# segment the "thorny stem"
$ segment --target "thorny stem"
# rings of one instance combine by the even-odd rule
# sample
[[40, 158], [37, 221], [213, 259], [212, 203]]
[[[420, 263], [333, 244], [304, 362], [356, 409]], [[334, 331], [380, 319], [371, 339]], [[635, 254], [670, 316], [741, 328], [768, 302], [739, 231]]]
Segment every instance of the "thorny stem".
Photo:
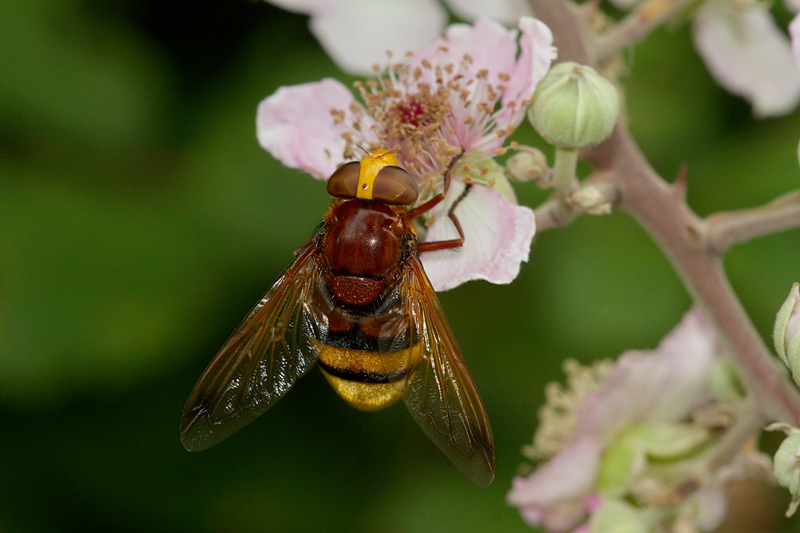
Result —
[[[714, 219], [704, 222], [691, 211], [685, 201], [682, 184], [671, 186], [653, 170], [638, 147], [624, 123], [620, 121], [609, 139], [597, 147], [582, 153], [583, 157], [619, 189], [619, 207], [629, 211], [654, 238], [668, 257], [696, 303], [703, 308], [728, 346], [744, 383], [757, 402], [760, 416], [787, 421], [796, 425], [800, 420], [800, 394], [781, 373], [727, 280], [720, 251], [730, 243], [759, 234], [752, 225], [729, 223], [727, 230], [718, 230], [711, 246], [702, 246], [715, 231], [708, 228], [714, 225]], [[596, 67], [589, 59], [590, 55], [583, 37], [589, 35], [586, 21], [571, 3], [563, 0], [531, 0], [531, 5], [538, 18], [548, 25], [553, 32], [555, 45], [558, 49], [558, 61], [574, 61]], [[539, 218], [546, 212], [536, 210], [538, 229], [549, 227], [547, 221]]]

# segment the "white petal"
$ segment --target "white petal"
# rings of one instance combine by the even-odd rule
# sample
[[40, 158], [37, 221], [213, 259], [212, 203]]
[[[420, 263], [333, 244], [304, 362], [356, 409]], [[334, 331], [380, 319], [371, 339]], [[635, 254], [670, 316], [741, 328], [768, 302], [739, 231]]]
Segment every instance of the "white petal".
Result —
[[349, 109], [355, 102], [351, 92], [337, 80], [325, 79], [317, 82], [281, 88], [259, 104], [256, 117], [257, 135], [260, 145], [288, 167], [302, 169], [318, 179], [327, 179], [344, 159], [345, 142], [341, 135], [347, 129], [341, 124], [335, 124], [331, 111], [337, 109], [349, 113]]
[[266, 0], [266, 2], [277, 6], [287, 11], [304, 14], [310, 14], [321, 4], [327, 0]]
[[789, 25], [789, 30], [791, 41], [792, 52], [796, 65], [800, 68], [800, 14], [797, 14]]
[[527, 16], [533, 16], [533, 12], [527, 0], [446, 0], [447, 4], [457, 16], [465, 20], [474, 20], [480, 17], [487, 17], [498, 21], [506, 25], [514, 25], [520, 17]]
[[387, 62], [387, 51], [393, 52], [396, 60], [402, 60], [405, 53], [409, 51], [415, 52], [438, 36], [446, 22], [446, 13], [440, 4], [434, 0], [382, 0], [378, 2], [371, 0], [328, 0], [314, 12], [311, 21], [311, 30], [331, 57], [343, 70], [357, 74], [373, 74], [372, 65], [377, 64], [384, 66]]
[[[464, 245], [460, 248], [426, 253], [422, 255], [423, 265], [436, 291], [448, 290], [466, 281], [480, 279], [499, 284], [510, 283], [518, 275], [521, 262], [527, 261], [535, 228], [533, 211], [526, 207], [511, 204], [498, 193], [479, 185], [474, 185], [469, 193], [457, 207], [455, 213], [462, 227], [465, 237]], [[463, 190], [464, 184], [455, 180], [451, 185], [447, 200], [435, 210], [436, 221], [428, 229], [426, 241], [431, 242], [457, 238], [458, 234], [450, 219], [445, 215], [448, 208]]]
[[725, 89], [750, 101], [756, 116], [763, 117], [783, 115], [793, 110], [800, 99], [800, 74], [792, 56], [789, 40], [776, 25], [770, 13], [762, 7], [738, 9], [728, 0], [707, 0], [700, 9], [694, 24], [693, 36], [696, 47], [713, 77]]

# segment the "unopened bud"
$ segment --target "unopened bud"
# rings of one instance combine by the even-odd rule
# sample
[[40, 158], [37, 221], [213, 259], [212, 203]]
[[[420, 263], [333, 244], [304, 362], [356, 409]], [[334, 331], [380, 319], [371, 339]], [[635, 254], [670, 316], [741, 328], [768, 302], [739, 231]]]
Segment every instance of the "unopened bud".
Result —
[[554, 146], [573, 149], [590, 147], [598, 144], [610, 135], [619, 114], [619, 95], [614, 85], [590, 67], [571, 62], [565, 62], [554, 66], [538, 84], [535, 91], [532, 104], [528, 109], [529, 120], [542, 137]]
[[598, 188], [593, 185], [585, 185], [570, 195], [569, 200], [583, 209], [589, 214], [594, 215], [603, 215], [611, 213], [611, 205], [603, 195]]
[[518, 183], [524, 183], [532, 181], [539, 180], [548, 169], [545, 155], [539, 150], [534, 148], [530, 148], [522, 151], [522, 149], [508, 159], [505, 167], [509, 178]]
[[773, 466], [773, 470], [775, 477], [780, 485], [789, 490], [792, 497], [792, 501], [786, 516], [791, 516], [795, 511], [798, 505], [798, 498], [800, 495], [800, 433], [793, 433], [788, 436], [780, 446], [774, 457]]
[[777, 354], [791, 372], [794, 381], [800, 385], [800, 284], [794, 283], [786, 300], [778, 312], [774, 328], [773, 339]]

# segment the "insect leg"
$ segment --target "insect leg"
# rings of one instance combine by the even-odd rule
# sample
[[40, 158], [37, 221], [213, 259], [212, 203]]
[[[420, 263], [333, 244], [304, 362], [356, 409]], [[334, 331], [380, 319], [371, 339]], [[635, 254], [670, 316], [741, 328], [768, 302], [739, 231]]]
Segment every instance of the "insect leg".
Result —
[[[466, 196], [471, 188], [471, 184], [468, 183], [463, 191], [455, 201], [448, 211], [447, 215], [451, 219], [459, 234], [459, 238], [441, 241], [421, 243], [418, 249], [420, 253], [425, 252], [459, 247], [463, 245], [464, 239], [464, 234], [461, 225], [454, 213], [455, 209], [458, 205]], [[452, 171], [458, 161], [464, 154], [463, 148], [460, 153], [453, 158], [449, 164], [444, 174], [444, 186], [442, 192], [421, 205], [412, 210], [408, 214], [408, 218], [412, 219], [421, 215], [428, 211], [441, 202], [445, 197], [449, 188]]]
[[454, 210], [467, 195], [473, 184], [466, 184], [464, 191], [459, 196], [452, 205], [448, 211], [447, 215], [451, 219], [459, 234], [459, 238], [440, 241], [428, 242], [424, 242], [419, 245], [418, 249], [420, 253], [439, 250], [459, 247], [463, 245], [464, 241], [464, 234], [460, 223], [455, 215]]
[[431, 209], [444, 199], [449, 188], [452, 170], [457, 162], [464, 154], [463, 148], [460, 153], [453, 158], [449, 164], [444, 174], [444, 186], [442, 192], [419, 206], [410, 211], [407, 215], [409, 219], [412, 219], [423, 214]]

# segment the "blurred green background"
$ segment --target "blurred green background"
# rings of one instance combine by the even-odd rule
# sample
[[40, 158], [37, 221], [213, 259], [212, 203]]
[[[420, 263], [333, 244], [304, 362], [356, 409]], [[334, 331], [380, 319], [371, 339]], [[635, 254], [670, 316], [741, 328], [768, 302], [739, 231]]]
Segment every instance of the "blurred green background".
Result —
[[[546, 381], [562, 380], [561, 361], [568, 356], [584, 361], [615, 356], [627, 348], [653, 348], [691, 304], [661, 252], [625, 213], [586, 219], [539, 236], [518, 280], [506, 287], [474, 282], [439, 295], [490, 415], [497, 445], [498, 477], [487, 491], [471, 486], [417, 428], [401, 404], [375, 414], [357, 412], [337, 398], [316, 369], [266, 415], [219, 446], [197, 455], [184, 451], [177, 433], [184, 402], [205, 365], [314, 229], [328, 201], [323, 185], [274, 161], [255, 141], [254, 120], [257, 103], [280, 86], [342, 76], [307, 31], [308, 19], [258, 2], [157, 2], [153, 0], [7, 0], [0, 4], [0, 497], [0, 531], [46, 532], [55, 531], [529, 531], [503, 499], [521, 460], [519, 449], [531, 440]], [[682, 162], [688, 162], [690, 204], [701, 214], [759, 204], [798, 186], [797, 144], [800, 137], [800, 115], [754, 122], [747, 104], [716, 87], [694, 53], [686, 27], [659, 32], [625, 56], [632, 75], [625, 79], [630, 125], [658, 172], [673, 177]], [[774, 314], [800, 273], [800, 232], [792, 231], [736, 247], [726, 260], [731, 279], [765, 339], [769, 338]], [[535, 205], [547, 197], [532, 185], [517, 187], [521, 203]], [[517, 140], [534, 143], [535, 135], [523, 126]]]

